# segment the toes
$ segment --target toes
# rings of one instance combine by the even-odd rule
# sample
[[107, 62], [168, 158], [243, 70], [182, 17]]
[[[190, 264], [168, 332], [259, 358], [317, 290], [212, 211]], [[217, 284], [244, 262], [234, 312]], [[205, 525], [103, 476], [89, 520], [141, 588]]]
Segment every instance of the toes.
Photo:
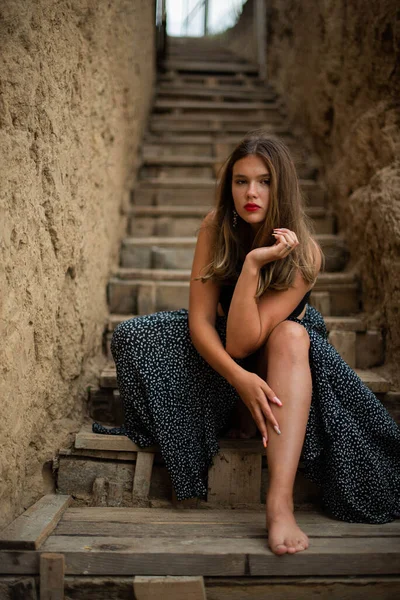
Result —
[[280, 555], [284, 554], [288, 552], [288, 548], [283, 544], [278, 544], [272, 550], [275, 554]]

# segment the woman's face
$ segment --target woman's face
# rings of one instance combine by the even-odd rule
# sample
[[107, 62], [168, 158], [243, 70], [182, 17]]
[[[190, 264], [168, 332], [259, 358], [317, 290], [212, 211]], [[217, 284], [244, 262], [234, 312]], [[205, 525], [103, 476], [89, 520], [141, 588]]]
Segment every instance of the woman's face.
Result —
[[236, 211], [243, 220], [250, 224], [255, 232], [259, 229], [265, 219], [267, 213], [269, 202], [269, 188], [270, 176], [268, 168], [262, 159], [257, 155], [249, 155], [235, 162], [233, 167], [232, 184], [232, 194]]

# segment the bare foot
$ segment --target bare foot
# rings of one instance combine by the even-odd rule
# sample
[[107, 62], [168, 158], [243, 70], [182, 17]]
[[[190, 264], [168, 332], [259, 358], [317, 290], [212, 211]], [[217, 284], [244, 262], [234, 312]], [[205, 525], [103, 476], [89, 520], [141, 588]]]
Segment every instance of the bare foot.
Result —
[[307, 549], [309, 545], [309, 540], [307, 536], [299, 527], [294, 517], [293, 512], [289, 509], [281, 509], [278, 511], [270, 511], [267, 515], [268, 544], [272, 552], [278, 555], [282, 555], [286, 553], [293, 554]]

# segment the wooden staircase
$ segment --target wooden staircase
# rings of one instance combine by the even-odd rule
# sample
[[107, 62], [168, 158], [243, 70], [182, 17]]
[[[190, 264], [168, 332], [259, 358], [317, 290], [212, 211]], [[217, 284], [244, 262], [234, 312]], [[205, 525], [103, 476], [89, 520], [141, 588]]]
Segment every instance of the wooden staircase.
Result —
[[[221, 450], [209, 472], [207, 500], [176, 501], [158, 446], [141, 449], [124, 436], [93, 435], [89, 421], [76, 436], [73, 448], [61, 449], [53, 467], [57, 472], [57, 495], [42, 498], [0, 535], [0, 576], [7, 576], [13, 598], [35, 599], [40, 577], [41, 598], [62, 598], [63, 588], [70, 599], [152, 598], [232, 600], [278, 598], [393, 598], [400, 593], [400, 522], [377, 526], [341, 523], [320, 513], [318, 489], [298, 474], [294, 495], [300, 522], [311, 539], [310, 549], [294, 556], [275, 557], [267, 547], [265, 527], [265, 493], [268, 481], [265, 455], [260, 440], [220, 440]], [[271, 87], [258, 79], [256, 67], [215, 47], [211, 41], [170, 42], [170, 54], [158, 79], [153, 111], [143, 143], [137, 180], [129, 208], [127, 237], [122, 242], [120, 265], [113, 270], [108, 286], [109, 317], [105, 327], [104, 346], [110, 361], [99, 377], [99, 387], [89, 390], [89, 417], [113, 426], [124, 422], [110, 346], [111, 333], [119, 323], [136, 315], [187, 307], [190, 269], [198, 226], [214, 199], [215, 181], [224, 159], [246, 131], [263, 126], [282, 137], [292, 151], [307, 201], [307, 212], [314, 221], [316, 234], [327, 256], [326, 271], [320, 275], [310, 300], [324, 315], [332, 344], [399, 421], [398, 395], [390, 390], [390, 382], [371, 370], [384, 361], [383, 333], [367, 329], [361, 311], [360, 285], [356, 274], [347, 270], [347, 246], [335, 229], [335, 218], [325, 200], [324, 188], [318, 177], [318, 159], [308, 155], [286, 128], [284, 104]]]

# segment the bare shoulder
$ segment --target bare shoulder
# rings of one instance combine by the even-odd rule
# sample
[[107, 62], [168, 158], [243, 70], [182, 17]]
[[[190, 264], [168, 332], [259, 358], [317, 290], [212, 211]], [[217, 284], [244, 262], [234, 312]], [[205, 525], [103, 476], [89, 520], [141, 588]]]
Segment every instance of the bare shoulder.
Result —
[[206, 215], [203, 220], [201, 224], [201, 228], [210, 226], [215, 225], [216, 213], [216, 209], [212, 208]]

